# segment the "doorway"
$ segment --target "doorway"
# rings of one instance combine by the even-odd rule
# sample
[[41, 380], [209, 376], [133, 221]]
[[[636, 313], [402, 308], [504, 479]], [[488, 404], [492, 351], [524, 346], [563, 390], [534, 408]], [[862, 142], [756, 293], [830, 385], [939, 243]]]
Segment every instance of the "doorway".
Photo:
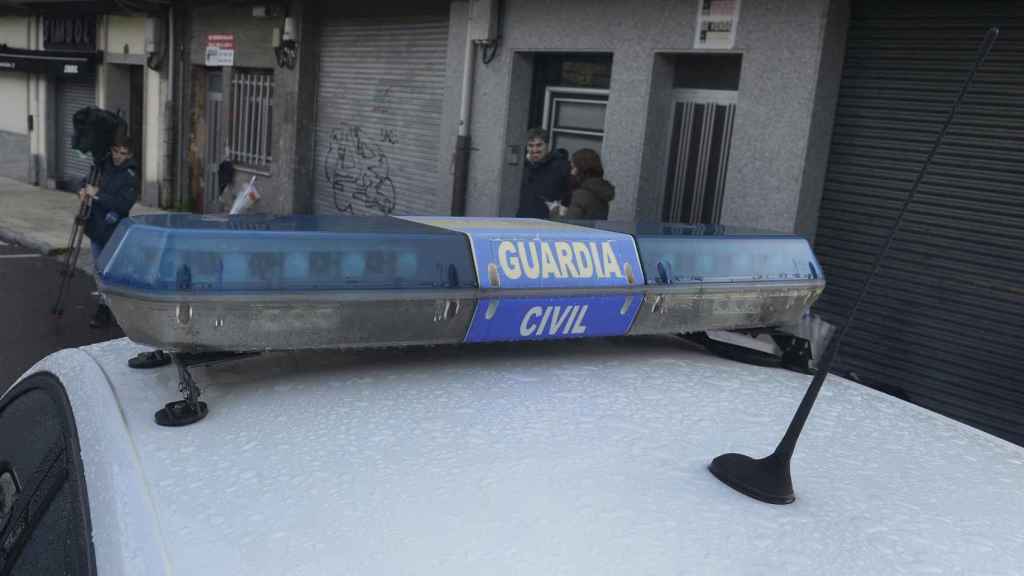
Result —
[[668, 222], [716, 224], [720, 222], [736, 104], [736, 91], [688, 90], [673, 90], [670, 141], [668, 147], [669, 155], [661, 220]]
[[540, 127], [548, 132], [550, 148], [570, 156], [579, 148], [591, 148], [601, 153], [604, 136], [605, 118], [610, 89], [612, 54], [569, 53], [536, 54], [534, 62], [534, 73], [528, 128]]
[[224, 84], [224, 73], [218, 69], [208, 69], [207, 74], [206, 113], [205, 164], [204, 199], [201, 205], [202, 212], [212, 212], [222, 208], [220, 197], [219, 165], [224, 158], [222, 142], [224, 138], [223, 120]]
[[668, 126], [663, 135], [664, 149], [660, 180], [661, 186], [660, 219], [665, 222], [717, 224], [721, 219], [738, 93], [742, 56], [734, 53], [701, 53], [673, 54], [663, 61], [667, 65], [661, 69], [672, 77], [671, 88], [667, 86], [658, 106], [663, 111], [658, 114]]

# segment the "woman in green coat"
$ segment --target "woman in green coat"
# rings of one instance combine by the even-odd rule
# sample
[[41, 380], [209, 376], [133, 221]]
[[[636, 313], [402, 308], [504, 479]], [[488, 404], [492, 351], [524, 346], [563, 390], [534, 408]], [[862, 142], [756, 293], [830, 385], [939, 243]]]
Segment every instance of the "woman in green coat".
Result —
[[570, 204], [561, 217], [567, 219], [596, 220], [607, 220], [609, 212], [609, 205], [614, 196], [615, 190], [613, 185], [603, 178], [604, 173], [599, 155], [594, 150], [585, 148], [577, 151], [571, 157], [571, 173], [576, 183], [572, 191]]

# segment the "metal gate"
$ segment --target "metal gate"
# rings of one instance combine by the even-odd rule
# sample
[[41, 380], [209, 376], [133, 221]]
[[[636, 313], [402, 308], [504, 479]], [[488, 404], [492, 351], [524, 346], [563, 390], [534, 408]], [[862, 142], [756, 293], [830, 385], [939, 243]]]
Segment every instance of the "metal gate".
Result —
[[405, 17], [341, 19], [327, 22], [322, 29], [318, 96], [316, 150], [317, 159], [316, 206], [317, 213], [386, 213], [417, 214], [447, 213], [448, 206], [439, 201], [439, 154], [448, 154], [438, 150], [446, 75], [448, 13]]
[[720, 221], [736, 105], [736, 92], [707, 90], [676, 90], [673, 99], [673, 124], [670, 134], [668, 170], [664, 194], [662, 220], [667, 222], [700, 223], [716, 223]]
[[71, 148], [72, 138], [74, 131], [72, 119], [75, 112], [84, 107], [96, 105], [96, 88], [95, 77], [89, 77], [60, 79], [56, 88], [56, 109], [59, 125], [59, 133], [56, 139], [56, 173], [57, 187], [64, 190], [75, 191], [83, 179], [87, 176], [92, 165], [92, 158]]
[[975, 57], [987, 27], [1001, 24], [1001, 34], [988, 60], [982, 67], [924, 178], [889, 254], [844, 343], [837, 371], [1015, 442], [1024, 445], [1024, 175], [1024, 17], [1024, 1], [1005, 2], [858, 2], [854, 5], [815, 248], [830, 283], [816, 308], [827, 316], [838, 317], [848, 310], [931, 148]]

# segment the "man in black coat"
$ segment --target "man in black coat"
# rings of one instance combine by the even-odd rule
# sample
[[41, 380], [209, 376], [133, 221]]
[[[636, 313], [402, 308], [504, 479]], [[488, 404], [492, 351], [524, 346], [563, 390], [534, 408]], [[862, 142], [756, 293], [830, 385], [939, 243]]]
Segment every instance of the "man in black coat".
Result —
[[[99, 188], [85, 184], [79, 191], [80, 200], [91, 202], [90, 214], [85, 226], [85, 233], [90, 239], [94, 264], [98, 263], [100, 254], [116, 228], [119, 221], [129, 216], [131, 209], [138, 197], [137, 165], [132, 157], [130, 140], [125, 136], [117, 139], [111, 150], [109, 161], [104, 163]], [[113, 322], [113, 316], [105, 303], [101, 301], [90, 323], [93, 328], [105, 328]]]
[[569, 191], [570, 168], [568, 160], [561, 154], [553, 154], [548, 150], [547, 133], [543, 129], [535, 128], [528, 131], [526, 162], [521, 186], [519, 207], [516, 217], [548, 218], [550, 213], [547, 202], [566, 202]]

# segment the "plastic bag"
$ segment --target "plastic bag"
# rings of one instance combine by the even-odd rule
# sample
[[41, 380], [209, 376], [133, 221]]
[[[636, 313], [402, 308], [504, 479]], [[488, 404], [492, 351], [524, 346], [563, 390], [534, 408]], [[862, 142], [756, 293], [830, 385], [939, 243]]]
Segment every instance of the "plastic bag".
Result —
[[243, 191], [235, 199], [229, 213], [233, 215], [243, 213], [250, 209], [261, 197], [255, 186], [255, 182], [256, 176], [253, 176]]

